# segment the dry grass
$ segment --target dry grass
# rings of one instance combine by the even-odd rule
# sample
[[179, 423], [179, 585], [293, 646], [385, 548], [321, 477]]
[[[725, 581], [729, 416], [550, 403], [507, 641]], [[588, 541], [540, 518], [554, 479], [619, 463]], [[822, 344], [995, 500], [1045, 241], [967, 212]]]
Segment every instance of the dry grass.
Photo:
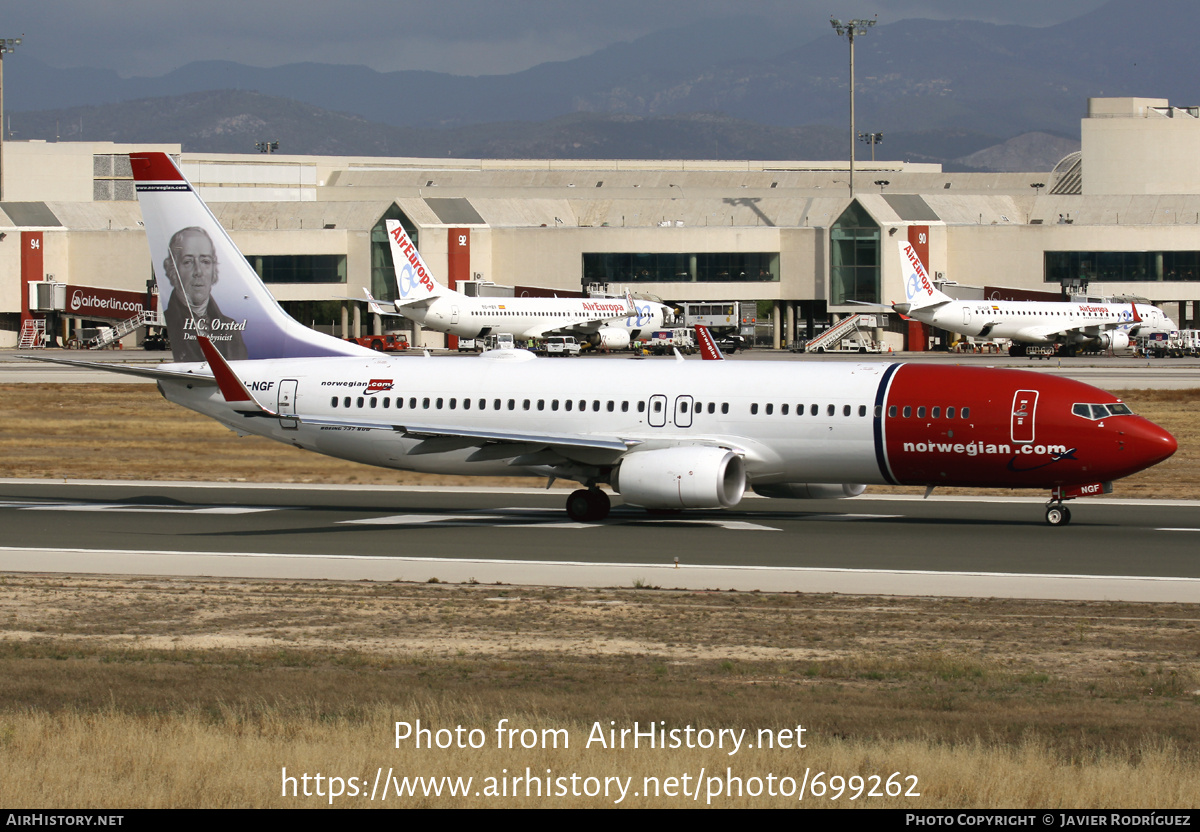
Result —
[[[121, 479], [425, 485], [534, 484], [528, 477], [500, 480], [420, 474], [366, 466], [309, 453], [259, 437], [241, 437], [205, 417], [165, 401], [149, 385], [0, 385], [0, 477]], [[1180, 449], [1169, 461], [1118, 483], [1117, 494], [1122, 497], [1200, 499], [1200, 423], [1192, 417], [1200, 403], [1200, 390], [1134, 390], [1119, 393], [1135, 410], [1175, 434]], [[920, 488], [871, 487], [871, 493], [922, 493]], [[575, 484], [564, 481], [558, 487], [575, 488]]]
[[[887, 599], [826, 596], [393, 584], [99, 579], [20, 576], [0, 580], [0, 703], [0, 802], [9, 806], [59, 806], [67, 793], [76, 806], [297, 806], [322, 801], [281, 796], [281, 770], [372, 778], [379, 768], [405, 774], [485, 777], [517, 772], [664, 777], [732, 769], [736, 776], [912, 773], [919, 778], [921, 798], [871, 800], [869, 805], [919, 807], [1184, 807], [1197, 805], [1200, 753], [1200, 610], [1197, 606], [954, 599]], [[805, 725], [806, 750], [616, 750], [583, 747], [595, 722], [620, 726], [665, 721], [665, 727], [776, 729]], [[419, 720], [427, 727], [478, 727], [489, 733], [486, 750], [394, 749], [394, 722]], [[569, 750], [495, 750], [492, 730], [503, 717], [516, 727], [567, 729]], [[403, 805], [496, 805], [496, 800], [408, 798]], [[604, 799], [520, 800], [501, 805], [611, 805]], [[747, 797], [718, 805], [789, 805], [791, 801]], [[681, 798], [627, 799], [629, 805], [679, 805]]]

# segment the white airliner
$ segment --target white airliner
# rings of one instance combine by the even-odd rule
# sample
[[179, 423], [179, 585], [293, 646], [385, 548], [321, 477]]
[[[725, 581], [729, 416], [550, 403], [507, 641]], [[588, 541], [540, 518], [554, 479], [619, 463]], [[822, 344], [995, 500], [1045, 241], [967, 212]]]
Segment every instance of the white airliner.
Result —
[[387, 219], [386, 224], [396, 274], [397, 298], [394, 303], [396, 313], [429, 328], [467, 338], [481, 338], [491, 334], [508, 333], [519, 339], [543, 340], [552, 335], [570, 335], [597, 348], [624, 350], [643, 333], [662, 328], [673, 313], [663, 304], [644, 300], [634, 301], [627, 291], [625, 298], [583, 298], [471, 297], [450, 289], [439, 283], [398, 221]]
[[1176, 328], [1175, 323], [1161, 310], [1149, 304], [1085, 303], [1022, 301], [953, 300], [934, 286], [911, 244], [899, 240], [907, 302], [895, 304], [892, 308], [899, 313], [935, 327], [974, 337], [1010, 339], [1013, 343], [1010, 354], [1023, 355], [1028, 345], [1058, 345], [1059, 354], [1073, 355], [1082, 350], [1116, 350], [1129, 348], [1131, 338], [1141, 332], [1168, 332]]
[[[194, 317], [169, 337], [201, 347], [206, 362], [179, 361], [150, 368], [51, 359], [156, 379], [163, 396], [244, 433], [261, 435], [296, 447], [377, 466], [446, 474], [526, 476], [577, 481], [584, 486], [567, 497], [567, 512], [577, 522], [601, 521], [609, 511], [609, 497], [598, 486], [606, 483], [629, 504], [657, 510], [730, 508], [740, 502], [747, 487], [769, 498], [855, 497], [869, 484], [1001, 487], [1051, 489], [1045, 519], [1056, 526], [1070, 520], [1063, 500], [1111, 491], [1111, 481], [1154, 465], [1176, 451], [1175, 439], [1106, 392], [1076, 381], [1014, 370], [920, 364], [793, 361], [599, 360], [578, 364], [541, 359], [526, 351], [496, 350], [477, 357], [424, 357], [381, 354], [307, 329], [285, 314], [166, 154], [136, 153], [131, 162], [160, 293], [168, 303], [176, 284], [185, 286]], [[193, 311], [200, 304], [222, 312], [207, 319]]]

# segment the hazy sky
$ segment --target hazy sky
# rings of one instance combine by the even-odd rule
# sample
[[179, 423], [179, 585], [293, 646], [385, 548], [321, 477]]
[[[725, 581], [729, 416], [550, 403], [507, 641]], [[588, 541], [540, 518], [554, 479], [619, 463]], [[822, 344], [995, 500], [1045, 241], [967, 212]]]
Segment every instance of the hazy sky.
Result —
[[853, 18], [878, 14], [881, 24], [914, 17], [958, 18], [1039, 26], [1061, 22], [1104, 5], [1106, 0], [769, 0], [595, 0], [591, 3], [562, 0], [401, 0], [206, 0], [202, 3], [173, 0], [0, 0], [1, 37], [25, 36], [21, 51], [55, 67], [91, 66], [116, 70], [123, 76], [158, 75], [194, 60], [221, 59], [265, 67], [301, 61], [366, 65], [378, 70], [422, 69], [470, 75], [510, 73], [547, 61], [576, 58], [615, 42], [631, 40], [659, 29], [677, 27], [701, 18], [758, 15], [779, 25], [803, 23], [816, 35], [828, 30], [828, 17]]

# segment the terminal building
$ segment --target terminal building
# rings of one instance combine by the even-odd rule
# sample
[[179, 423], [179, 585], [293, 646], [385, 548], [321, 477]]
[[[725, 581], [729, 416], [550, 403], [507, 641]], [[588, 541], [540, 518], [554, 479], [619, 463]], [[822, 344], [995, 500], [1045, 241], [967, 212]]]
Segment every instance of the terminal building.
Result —
[[[949, 173], [932, 164], [857, 162], [852, 195], [846, 162], [473, 160], [184, 153], [179, 146], [4, 141], [0, 209], [0, 346], [16, 347], [23, 321], [32, 319], [29, 283], [49, 281], [68, 285], [65, 312], [51, 327], [59, 337], [143, 301], [148, 304], [151, 267], [127, 153], [147, 149], [170, 153], [281, 303], [300, 321], [345, 335], [366, 335], [397, 324], [373, 318], [354, 298], [396, 295], [383, 221], [399, 218], [443, 283], [475, 280], [573, 294], [599, 282], [672, 301], [760, 301], [775, 345], [803, 338], [868, 304], [903, 300], [897, 240], [910, 240], [936, 278], [960, 284], [950, 294], [994, 299], [1060, 296], [1064, 289], [1086, 287], [1090, 296], [1141, 298], [1160, 306], [1183, 327], [1195, 327], [1200, 308], [1200, 107], [1179, 108], [1155, 98], [1090, 99], [1080, 149], [1046, 173]], [[886, 346], [898, 350], [934, 347], [932, 334], [892, 314], [880, 334]], [[417, 341], [433, 347], [444, 343], [439, 333], [420, 333]]]

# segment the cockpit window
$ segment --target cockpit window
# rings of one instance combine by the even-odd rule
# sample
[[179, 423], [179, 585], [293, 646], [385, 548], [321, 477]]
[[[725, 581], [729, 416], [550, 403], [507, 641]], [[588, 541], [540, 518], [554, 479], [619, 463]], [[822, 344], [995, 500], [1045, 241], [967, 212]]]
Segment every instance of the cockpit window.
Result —
[[1092, 420], [1098, 420], [1117, 415], [1133, 415], [1132, 411], [1127, 405], [1119, 403], [1101, 404], [1092, 404], [1078, 403], [1073, 405], [1072, 414]]

